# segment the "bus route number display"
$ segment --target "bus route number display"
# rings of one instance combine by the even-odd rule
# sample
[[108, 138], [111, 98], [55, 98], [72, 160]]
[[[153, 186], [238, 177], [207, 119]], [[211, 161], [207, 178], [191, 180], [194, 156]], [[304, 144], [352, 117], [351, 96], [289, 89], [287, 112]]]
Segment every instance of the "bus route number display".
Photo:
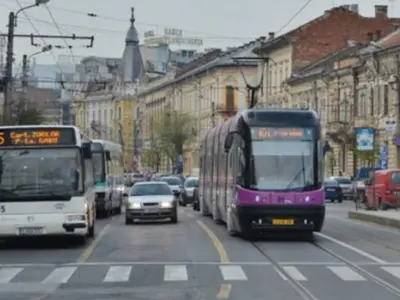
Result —
[[75, 140], [74, 131], [68, 128], [56, 129], [46, 129], [6, 129], [0, 131], [0, 146], [44, 146], [67, 145], [71, 145], [75, 144]]
[[260, 140], [277, 139], [296, 139], [301, 140], [305, 139], [307, 140], [312, 139], [312, 130], [307, 128], [273, 128], [257, 127], [251, 129], [252, 137], [254, 139]]

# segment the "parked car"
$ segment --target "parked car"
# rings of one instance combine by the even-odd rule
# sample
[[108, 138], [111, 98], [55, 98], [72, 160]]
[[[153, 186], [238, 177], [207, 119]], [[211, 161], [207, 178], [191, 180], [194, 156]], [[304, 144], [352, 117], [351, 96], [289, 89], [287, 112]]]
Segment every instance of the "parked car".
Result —
[[366, 167], [362, 167], [358, 169], [353, 179], [353, 194], [354, 192], [353, 200], [358, 202], [359, 203], [366, 203], [367, 200], [365, 192], [365, 181], [371, 177], [370, 174], [375, 171], [380, 170], [380, 168]]
[[198, 178], [196, 177], [188, 177], [185, 181], [183, 185], [183, 187], [180, 199], [179, 198], [179, 203], [181, 206], [185, 206], [188, 204], [193, 203], [194, 191], [195, 187], [198, 186]]
[[339, 184], [336, 180], [330, 179], [328, 179], [324, 181], [325, 193], [325, 198], [326, 200], [330, 200], [332, 202], [338, 201], [340, 204], [343, 200], [343, 195], [342, 190]]
[[366, 209], [378, 209], [385, 210], [389, 208], [397, 208], [400, 203], [400, 169], [390, 169], [388, 170], [378, 170], [371, 174], [371, 178], [365, 181], [366, 196], [367, 200], [365, 203]]
[[335, 176], [334, 176], [329, 178], [330, 179], [337, 181], [342, 190], [343, 195], [343, 199], [353, 199], [354, 195], [353, 188], [353, 183], [350, 178], [351, 177]]

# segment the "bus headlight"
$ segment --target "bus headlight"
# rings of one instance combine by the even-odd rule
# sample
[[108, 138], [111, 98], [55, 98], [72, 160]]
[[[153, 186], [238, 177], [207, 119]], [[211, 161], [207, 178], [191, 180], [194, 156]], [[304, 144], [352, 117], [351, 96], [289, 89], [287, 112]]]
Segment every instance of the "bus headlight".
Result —
[[170, 202], [162, 202], [161, 205], [162, 208], [172, 208], [172, 203]]
[[129, 207], [132, 209], [140, 209], [141, 207], [141, 203], [139, 202], [130, 202]]

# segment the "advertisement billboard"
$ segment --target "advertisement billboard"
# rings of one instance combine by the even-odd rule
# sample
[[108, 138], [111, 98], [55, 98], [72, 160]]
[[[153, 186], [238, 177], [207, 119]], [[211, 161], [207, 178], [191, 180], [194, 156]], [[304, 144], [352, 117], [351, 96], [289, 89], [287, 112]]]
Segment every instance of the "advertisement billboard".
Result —
[[371, 151], [375, 149], [375, 129], [373, 128], [357, 128], [355, 129], [356, 143], [356, 149], [359, 151]]
[[164, 44], [158, 45], [141, 45], [140, 48], [141, 53], [144, 67], [146, 73], [151, 73], [166, 74], [168, 71], [168, 64], [170, 57], [170, 50], [168, 45]]
[[171, 45], [171, 44], [176, 45], [187, 45], [200, 47], [203, 46], [203, 40], [199, 38], [195, 37], [191, 37], [185, 36], [182, 29], [172, 28], [165, 28], [163, 34], [157, 34], [155, 31], [151, 30], [144, 33], [144, 43], [148, 45], [166, 44]]

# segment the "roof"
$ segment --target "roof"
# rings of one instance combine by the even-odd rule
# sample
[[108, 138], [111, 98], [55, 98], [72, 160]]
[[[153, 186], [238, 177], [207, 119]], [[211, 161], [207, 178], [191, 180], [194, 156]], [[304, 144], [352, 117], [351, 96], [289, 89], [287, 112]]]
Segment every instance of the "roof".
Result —
[[389, 48], [395, 46], [399, 46], [400, 44], [400, 28], [399, 28], [375, 42], [371, 42], [371, 44], [360, 51], [361, 54], [364, 54], [373, 52]]
[[330, 70], [330, 65], [334, 62], [339, 59], [348, 58], [358, 54], [359, 52], [366, 45], [357, 45], [344, 48], [336, 52], [329, 54], [320, 60], [310, 64], [297, 72], [292, 74], [292, 76], [285, 82], [288, 84], [293, 84], [307, 79], [314, 76], [318, 76], [325, 73], [326, 71]]
[[[151, 89], [141, 92], [136, 96], [142, 96], [163, 88], [167, 86], [181, 82], [191, 77], [196, 76], [208, 71], [218, 68], [237, 66], [239, 66], [235, 59], [236, 58], [248, 57], [249, 58], [256, 58], [259, 56], [252, 51], [257, 47], [264, 41], [265, 41], [265, 37], [260, 37], [260, 38], [245, 44], [239, 47], [234, 48], [227, 51], [221, 52], [221, 54], [209, 61], [204, 64], [200, 65], [189, 71], [188, 71], [181, 75], [178, 74], [174, 79], [165, 82]], [[240, 59], [240, 66], [257, 66], [259, 61], [250, 59]], [[196, 59], [190, 63], [201, 60], [202, 55]]]
[[142, 56], [140, 51], [139, 40], [138, 34], [134, 24], [135, 20], [134, 15], [134, 9], [132, 6], [131, 11], [130, 27], [127, 33], [125, 41], [125, 47], [122, 60], [121, 69], [122, 78], [125, 83], [136, 83], [137, 79], [142, 75], [143, 65], [143, 61]]

